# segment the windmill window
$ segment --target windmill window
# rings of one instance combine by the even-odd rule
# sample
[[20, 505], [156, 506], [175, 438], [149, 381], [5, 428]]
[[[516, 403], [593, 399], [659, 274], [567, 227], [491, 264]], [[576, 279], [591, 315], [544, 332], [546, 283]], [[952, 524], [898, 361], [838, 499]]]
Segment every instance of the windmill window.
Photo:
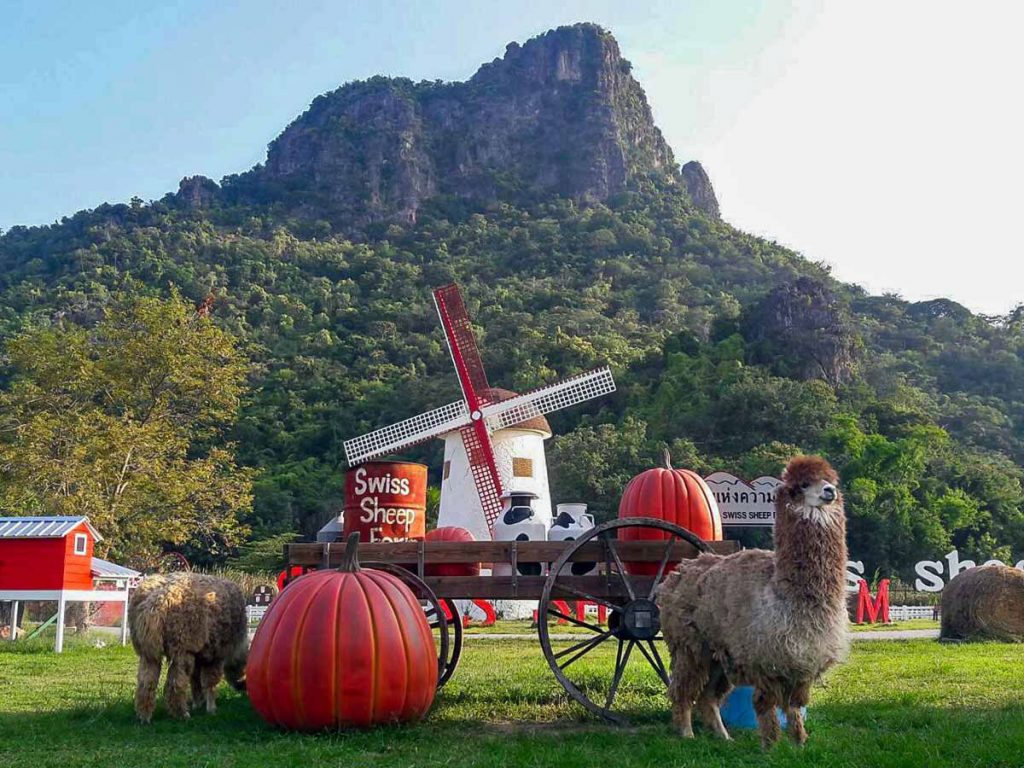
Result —
[[443, 465], [443, 479], [447, 480], [450, 476], [451, 466], [451, 461], [445, 461]]
[[75, 555], [85, 555], [87, 552], [87, 534], [79, 533], [75, 535], [73, 551]]
[[519, 457], [514, 457], [512, 461], [514, 477], [533, 477], [533, 463], [532, 459]]

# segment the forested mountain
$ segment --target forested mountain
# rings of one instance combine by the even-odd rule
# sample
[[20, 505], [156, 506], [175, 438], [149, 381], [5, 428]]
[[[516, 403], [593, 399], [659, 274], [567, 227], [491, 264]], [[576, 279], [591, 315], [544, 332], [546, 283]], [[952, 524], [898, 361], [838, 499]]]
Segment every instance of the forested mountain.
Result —
[[[769, 241], [747, 235], [720, 220], [710, 180], [696, 162], [680, 168], [655, 125], [642, 90], [611, 36], [592, 24], [558, 29], [507, 51], [465, 83], [423, 83], [374, 77], [321, 96], [270, 145], [266, 163], [219, 183], [193, 176], [160, 201], [98, 206], [46, 227], [14, 227], [0, 238], [0, 339], [37, 324], [94, 323], [115, 295], [130, 291], [164, 296], [174, 288], [197, 303], [212, 295], [212, 317], [236, 336], [254, 364], [234, 434], [240, 463], [260, 469], [250, 520], [254, 539], [292, 530], [311, 533], [342, 503], [343, 439], [456, 399], [458, 390], [430, 298], [430, 288], [456, 279], [463, 286], [492, 383], [519, 391], [608, 361], [620, 386], [617, 394], [553, 416], [549, 461], [556, 499], [587, 499], [604, 515], [614, 515], [621, 487], [668, 443], [677, 464], [747, 475], [776, 472], [794, 450], [823, 451], [838, 465], [846, 489], [851, 551], [873, 570], [892, 571], [955, 546], [978, 558], [1024, 556], [1024, 497], [1019, 466], [1024, 457], [1024, 309], [999, 319], [977, 316], [950, 300], [912, 303], [838, 283], [823, 266]], [[440, 469], [440, 443], [407, 454]]]

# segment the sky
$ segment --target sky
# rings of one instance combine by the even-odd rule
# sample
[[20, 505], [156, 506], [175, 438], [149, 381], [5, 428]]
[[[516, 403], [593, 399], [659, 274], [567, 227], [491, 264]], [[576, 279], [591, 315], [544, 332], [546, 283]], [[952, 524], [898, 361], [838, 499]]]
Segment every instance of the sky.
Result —
[[1024, 208], [1024, 105], [1019, 94], [1024, 62], [1024, 5], [1010, 1], [868, 0], [826, 3], [730, 0], [431, 2], [427, 0], [356, 2], [313, 0], [50, 1], [0, 0], [0, 228], [45, 223], [104, 202], [159, 199], [185, 175], [202, 174], [217, 179], [263, 161], [267, 144], [320, 93], [375, 74], [449, 80], [465, 80], [484, 62], [501, 56], [508, 41], [522, 41], [557, 25], [592, 20], [614, 32], [678, 161], [700, 160], [711, 177], [725, 219], [739, 228], [780, 242], [832, 267], [836, 276], [876, 293], [893, 292], [913, 301], [946, 296], [985, 314], [1003, 314], [1024, 301], [1024, 252], [1016, 223]]

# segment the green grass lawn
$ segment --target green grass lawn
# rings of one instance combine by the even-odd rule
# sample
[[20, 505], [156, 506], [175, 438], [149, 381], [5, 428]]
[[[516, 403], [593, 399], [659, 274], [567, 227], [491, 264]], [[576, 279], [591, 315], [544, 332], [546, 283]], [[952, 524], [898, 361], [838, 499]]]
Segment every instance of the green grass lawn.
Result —
[[[810, 742], [802, 751], [784, 742], [764, 757], [753, 733], [735, 731], [736, 742], [722, 744], [703, 732], [687, 743], [675, 737], [669, 725], [667, 701], [652, 674], [640, 669], [623, 685], [634, 726], [620, 729], [592, 719], [558, 687], [535, 642], [468, 642], [457, 675], [440, 694], [427, 720], [415, 726], [386, 727], [363, 733], [304, 735], [278, 732], [263, 725], [245, 698], [221, 686], [221, 710], [214, 716], [200, 714], [185, 722], [170, 721], [161, 705], [151, 726], [137, 724], [132, 709], [135, 661], [131, 648], [93, 648], [88, 638], [71, 638], [63, 656], [52, 655], [44, 641], [0, 647], [0, 758], [5, 766], [276, 766], [558, 766], [574, 767], [762, 765], [894, 766], [1024, 766], [1024, 647], [998, 644], [946, 645], [929, 641], [856, 643], [849, 663], [833, 671], [815, 691], [808, 719]], [[582, 673], [599, 676], [607, 659], [589, 659]]]

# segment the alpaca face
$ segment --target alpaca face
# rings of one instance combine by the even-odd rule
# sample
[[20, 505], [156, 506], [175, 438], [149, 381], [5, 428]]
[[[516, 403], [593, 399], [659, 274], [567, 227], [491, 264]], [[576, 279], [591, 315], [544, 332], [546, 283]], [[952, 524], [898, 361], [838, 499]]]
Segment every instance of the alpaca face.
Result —
[[818, 457], [798, 456], [791, 461], [783, 474], [784, 492], [788, 499], [787, 507], [795, 514], [803, 519], [812, 521], [824, 526], [839, 520], [844, 515], [841, 497], [838, 488], [838, 477], [832, 467], [824, 460]]
[[838, 491], [835, 484], [825, 479], [806, 480], [800, 484], [797, 496], [802, 502], [802, 506], [814, 508], [820, 508], [832, 504], [838, 496]]

